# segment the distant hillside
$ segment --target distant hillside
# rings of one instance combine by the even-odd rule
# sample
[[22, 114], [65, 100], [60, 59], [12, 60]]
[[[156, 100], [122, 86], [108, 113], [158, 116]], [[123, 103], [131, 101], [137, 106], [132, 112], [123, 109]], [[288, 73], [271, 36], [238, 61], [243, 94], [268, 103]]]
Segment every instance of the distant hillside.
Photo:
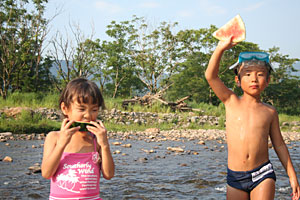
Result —
[[294, 68], [295, 66], [295, 69], [299, 70], [296, 72], [292, 72], [291, 75], [300, 77], [300, 62], [296, 62], [298, 63], [295, 63]]
[[[55, 76], [57, 76], [57, 64], [55, 63], [53, 63], [51, 69], [50, 67], [50, 72]], [[61, 60], [60, 62], [62, 66], [64, 71], [68, 70], [67, 69], [67, 64], [65, 60]]]

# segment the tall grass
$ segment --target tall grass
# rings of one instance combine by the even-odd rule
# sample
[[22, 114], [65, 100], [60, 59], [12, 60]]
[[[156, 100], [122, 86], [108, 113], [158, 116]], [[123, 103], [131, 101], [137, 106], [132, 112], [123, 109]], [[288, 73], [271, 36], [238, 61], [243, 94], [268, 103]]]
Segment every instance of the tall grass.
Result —
[[7, 99], [3, 100], [5, 99], [0, 98], [0, 108], [7, 107], [24, 107], [37, 108], [41, 107], [52, 108], [58, 108], [59, 94], [53, 93], [20, 93], [16, 92], [9, 95], [8, 95]]

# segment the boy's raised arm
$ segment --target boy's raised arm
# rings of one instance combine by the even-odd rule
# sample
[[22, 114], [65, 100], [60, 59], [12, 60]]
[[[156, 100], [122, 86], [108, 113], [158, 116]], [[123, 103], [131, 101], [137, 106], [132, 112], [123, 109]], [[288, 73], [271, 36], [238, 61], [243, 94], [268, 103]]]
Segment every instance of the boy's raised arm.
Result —
[[232, 38], [230, 38], [226, 41], [220, 41], [217, 46], [210, 59], [209, 64], [206, 70], [205, 75], [206, 78], [208, 82], [212, 89], [221, 101], [224, 103], [228, 100], [231, 95], [234, 94], [231, 90], [227, 88], [219, 77], [218, 75], [219, 71], [219, 66], [221, 58], [225, 50], [229, 49], [235, 45], [235, 43], [232, 43]]

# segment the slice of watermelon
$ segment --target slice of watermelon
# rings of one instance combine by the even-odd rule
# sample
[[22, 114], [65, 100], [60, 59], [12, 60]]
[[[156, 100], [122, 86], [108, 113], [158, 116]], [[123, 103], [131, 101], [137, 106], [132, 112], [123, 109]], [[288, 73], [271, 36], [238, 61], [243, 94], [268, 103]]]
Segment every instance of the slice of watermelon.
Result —
[[231, 36], [233, 36], [233, 40], [231, 40], [235, 43], [245, 40], [246, 36], [246, 32], [244, 23], [240, 15], [237, 15], [216, 31], [213, 34], [214, 37], [221, 41], [225, 40]]

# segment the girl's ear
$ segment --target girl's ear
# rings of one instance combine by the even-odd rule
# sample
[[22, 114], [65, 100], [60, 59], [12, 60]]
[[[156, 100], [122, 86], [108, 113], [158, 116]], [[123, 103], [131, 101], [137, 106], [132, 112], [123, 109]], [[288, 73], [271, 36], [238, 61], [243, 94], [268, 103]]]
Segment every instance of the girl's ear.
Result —
[[241, 87], [241, 84], [238, 76], [235, 76], [235, 81], [238, 87]]
[[68, 109], [64, 102], [62, 102], [60, 106], [61, 108], [61, 110], [66, 117], [67, 115]]

